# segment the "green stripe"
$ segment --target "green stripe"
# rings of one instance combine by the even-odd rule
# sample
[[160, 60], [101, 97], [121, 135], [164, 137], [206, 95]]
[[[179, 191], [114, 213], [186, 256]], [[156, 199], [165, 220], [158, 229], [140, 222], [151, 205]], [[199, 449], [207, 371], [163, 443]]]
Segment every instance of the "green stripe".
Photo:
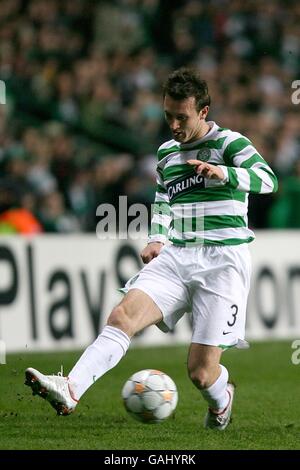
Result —
[[174, 219], [174, 228], [178, 231], [184, 232], [195, 231], [219, 229], [234, 228], [246, 227], [247, 225], [243, 216], [214, 215], [214, 216], [195, 217], [177, 218]]
[[150, 235], [158, 235], [156, 234], [168, 235], [168, 231], [169, 229], [164, 226], [160, 224], [154, 223], [152, 223], [151, 226]]
[[251, 145], [251, 141], [243, 137], [236, 139], [227, 146], [225, 150], [223, 155], [223, 159], [226, 165], [228, 166], [232, 166], [233, 162], [233, 157], [238, 153], [248, 146]]
[[205, 230], [219, 229], [226, 228], [235, 228], [246, 227], [247, 225], [243, 216], [231, 216], [222, 215], [218, 216], [205, 216], [204, 219], [204, 226]]
[[161, 178], [162, 180], [163, 178], [163, 172], [162, 167], [161, 169], [158, 165], [156, 169], [158, 174]]
[[158, 150], [158, 159], [159, 161], [171, 153], [175, 152], [180, 150], [180, 147], [177, 145], [164, 149]]
[[192, 217], [190, 218], [178, 218], [174, 219], [172, 226], [176, 231], [182, 235], [183, 235], [184, 232], [198, 232], [203, 233], [204, 231], [204, 218], [202, 217]]
[[246, 193], [242, 191], [234, 190], [229, 187], [223, 187], [208, 189], [208, 188], [203, 190], [199, 189], [193, 191], [189, 193], [177, 195], [179, 196], [170, 201], [170, 205], [181, 203], [187, 203], [204, 202], [211, 201], [236, 200], [242, 202], [246, 202]]
[[254, 170], [249, 169], [248, 171], [250, 176], [250, 192], [255, 193], [260, 193], [262, 184], [262, 180], [261, 179], [254, 171]]
[[170, 207], [168, 203], [163, 201], [156, 201], [154, 204], [153, 210], [153, 214], [159, 214], [170, 215]]
[[160, 193], [166, 194], [167, 192], [165, 188], [159, 184], [157, 184], [156, 191]]
[[224, 246], [231, 245], [237, 245], [245, 243], [248, 243], [254, 240], [254, 237], [249, 237], [245, 239], [235, 238], [228, 238], [221, 240], [213, 240], [200, 238], [196, 238], [196, 237], [188, 241], [186, 240], [179, 239], [172, 237], [174, 238], [170, 238], [170, 241], [175, 245], [188, 247], [188, 246], [197, 244], [202, 245]]
[[255, 153], [241, 164], [240, 167], [243, 168], [250, 168], [256, 163], [262, 163], [265, 165], [267, 165], [266, 161], [262, 158], [259, 154]]
[[239, 183], [238, 179], [237, 174], [234, 168], [230, 167], [228, 167], [227, 170], [228, 170], [228, 174], [229, 182], [227, 183], [226, 184], [235, 189], [237, 188]]
[[218, 139], [210, 140], [207, 141], [202, 143], [195, 144], [195, 146], [192, 146], [184, 147], [176, 145], [168, 148], [159, 150], [158, 153], [158, 160], [160, 161], [167, 156], [172, 153], [177, 152], [188, 152], [194, 150], [199, 150], [204, 148], [215, 149], [221, 149], [223, 146], [224, 142], [227, 138], [227, 136]]
[[265, 171], [272, 179], [273, 180], [275, 176], [273, 172], [270, 167], [265, 164], [265, 166], [260, 166], [255, 169], [261, 169]]
[[228, 349], [236, 347], [238, 343], [236, 343], [232, 345], [227, 345], [219, 344], [218, 347], [222, 349], [224, 351]]
[[180, 165], [175, 165], [168, 167], [163, 170], [163, 177], [164, 181], [168, 180], [172, 178], [176, 178], [178, 176], [184, 176], [190, 174], [196, 175], [194, 168], [190, 166], [192, 165], [186, 164], [178, 164]]

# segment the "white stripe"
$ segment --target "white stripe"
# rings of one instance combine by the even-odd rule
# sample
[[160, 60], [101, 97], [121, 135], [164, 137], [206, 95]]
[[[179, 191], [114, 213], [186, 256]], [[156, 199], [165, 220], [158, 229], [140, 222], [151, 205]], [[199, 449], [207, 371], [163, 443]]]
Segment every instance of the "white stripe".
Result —
[[165, 243], [168, 239], [169, 238], [165, 235], [160, 234], [156, 234], [154, 235], [149, 235], [148, 239], [148, 243], [151, 242], [160, 242]]
[[164, 169], [169, 168], [175, 165], [183, 164], [187, 164], [186, 163], [188, 159], [196, 159], [198, 151], [199, 150], [194, 150], [196, 151], [186, 151], [183, 153], [175, 152], [167, 156], [166, 159], [167, 160], [164, 166]]
[[213, 240], [222, 240], [228, 238], [240, 238], [244, 239], [250, 237], [250, 236], [254, 238], [255, 236], [254, 234], [249, 228], [245, 227], [241, 227], [239, 228], [221, 229], [207, 230], [205, 233], [205, 238], [207, 238]]
[[163, 150], [177, 145], [178, 147], [178, 143], [173, 139], [170, 140], [165, 142], [158, 148], [158, 153], [161, 150]]
[[[165, 156], [164, 163], [165, 161], [164, 169], [169, 168], [175, 165], [184, 164], [186, 164], [187, 160], [192, 159], [197, 159], [197, 155], [199, 151], [199, 149], [197, 149], [189, 151], [182, 149], [181, 153], [179, 152], [173, 152], [166, 157]], [[219, 149], [208, 149], [210, 150], [210, 154], [209, 163], [220, 163], [222, 160]]]
[[152, 219], [151, 224], [155, 223], [163, 226], [167, 228], [169, 228], [169, 226], [171, 222], [172, 219], [171, 216], [169, 216], [165, 214], [154, 214]]
[[[176, 218], [185, 217], [194, 217], [195, 210], [202, 216], [220, 215], [237, 216], [245, 216], [247, 213], [247, 205], [246, 203], [234, 200], [226, 200], [224, 201], [211, 201], [192, 203], [179, 204], [175, 204], [171, 207], [171, 211]], [[196, 205], [197, 209], [194, 209]]]
[[163, 187], [164, 189], [165, 187], [164, 182], [160, 175], [159, 174], [158, 172], [157, 174], [156, 183]]
[[169, 199], [167, 193], [157, 193], [159, 192], [156, 193], [155, 202], [164, 202], [169, 203]]
[[205, 204], [200, 202], [198, 203], [177, 204], [171, 207], [171, 212], [176, 219], [182, 218], [203, 217], [204, 217], [205, 213]]
[[241, 134], [241, 133], [229, 130], [227, 134], [226, 145], [225, 150], [227, 146], [234, 141], [240, 138], [246, 138], [244, 139], [249, 140], [248, 138]]
[[205, 180], [205, 188], [212, 188], [224, 186], [228, 181], [228, 171], [226, 166], [224, 165], [219, 165], [221, 168], [225, 176], [224, 180], [208, 179], [207, 177]]
[[250, 190], [250, 176], [247, 170], [242, 168], [235, 168], [238, 180], [238, 185], [237, 189], [242, 191], [249, 192]]
[[233, 159], [234, 166], [240, 167], [242, 164], [243, 163], [250, 158], [255, 154], [258, 154], [260, 157], [260, 155], [253, 146], [254, 145], [249, 144], [249, 145], [235, 155]]
[[164, 164], [164, 169], [169, 168], [174, 165], [182, 165], [190, 158], [196, 158], [197, 152], [186, 152], [191, 155], [187, 158], [186, 153], [173, 152], [168, 155], [167, 154], [166, 161], [167, 159], [165, 166]]
[[196, 232], [191, 231], [187, 231], [183, 233], [179, 232], [174, 229], [171, 232], [171, 237], [184, 240], [184, 239], [203, 238], [211, 240], [221, 241], [224, 240], [234, 238], [246, 239], [250, 237], [255, 237], [252, 231], [245, 227], [239, 227], [241, 228], [217, 229], [202, 231], [201, 230]]
[[263, 164], [262, 162], [258, 162], [254, 164], [251, 167], [251, 169], [267, 169], [267, 170], [272, 172], [274, 174], [272, 170], [267, 164]]

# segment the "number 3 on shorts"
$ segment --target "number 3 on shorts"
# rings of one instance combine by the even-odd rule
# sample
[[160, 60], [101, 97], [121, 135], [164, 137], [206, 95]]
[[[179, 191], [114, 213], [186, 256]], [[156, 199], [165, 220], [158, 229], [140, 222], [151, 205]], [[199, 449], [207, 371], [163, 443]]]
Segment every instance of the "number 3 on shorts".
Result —
[[234, 305], [231, 306], [231, 308], [233, 311], [232, 315], [233, 319], [231, 322], [227, 321], [227, 325], [230, 327], [234, 326], [234, 325], [236, 322], [238, 311], [238, 306], [234, 304]]

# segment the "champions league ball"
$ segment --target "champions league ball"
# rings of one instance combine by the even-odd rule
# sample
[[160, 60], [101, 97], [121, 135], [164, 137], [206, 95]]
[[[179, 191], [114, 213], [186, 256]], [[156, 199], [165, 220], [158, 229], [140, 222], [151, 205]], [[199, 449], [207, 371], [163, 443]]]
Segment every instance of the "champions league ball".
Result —
[[162, 372], [157, 370], [148, 369], [137, 372], [130, 377], [124, 385], [122, 392], [122, 396], [126, 410], [134, 418], [144, 423], [157, 423], [163, 421], [171, 415], [177, 406], [178, 396], [177, 388], [174, 382], [169, 376]]

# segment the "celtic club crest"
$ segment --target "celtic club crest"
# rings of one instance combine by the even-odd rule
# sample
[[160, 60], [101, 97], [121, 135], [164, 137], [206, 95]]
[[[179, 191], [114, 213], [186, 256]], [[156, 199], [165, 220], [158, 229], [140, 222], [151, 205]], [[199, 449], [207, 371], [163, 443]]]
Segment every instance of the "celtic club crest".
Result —
[[198, 151], [196, 159], [201, 160], [201, 161], [206, 162], [208, 161], [211, 155], [211, 153], [210, 149], [206, 148], [203, 148]]

